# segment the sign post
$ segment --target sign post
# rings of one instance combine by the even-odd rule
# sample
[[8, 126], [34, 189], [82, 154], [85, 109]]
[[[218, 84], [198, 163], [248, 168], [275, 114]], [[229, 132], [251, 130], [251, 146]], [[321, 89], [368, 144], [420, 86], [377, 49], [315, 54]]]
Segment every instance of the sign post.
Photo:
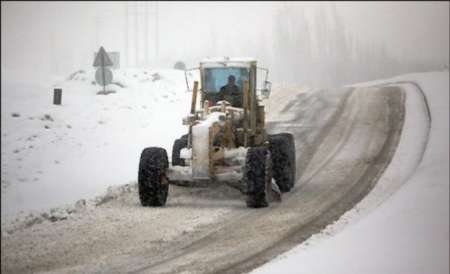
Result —
[[[93, 66], [98, 68], [97, 69], [95, 75], [96, 82], [101, 85], [103, 85], [103, 94], [107, 95], [106, 90], [106, 85], [110, 84], [112, 81], [112, 71], [108, 68], [106, 67], [110, 67], [113, 66], [113, 62], [111, 60], [103, 47], [101, 46], [95, 59], [94, 62]], [[102, 94], [101, 91], [100, 94]]]

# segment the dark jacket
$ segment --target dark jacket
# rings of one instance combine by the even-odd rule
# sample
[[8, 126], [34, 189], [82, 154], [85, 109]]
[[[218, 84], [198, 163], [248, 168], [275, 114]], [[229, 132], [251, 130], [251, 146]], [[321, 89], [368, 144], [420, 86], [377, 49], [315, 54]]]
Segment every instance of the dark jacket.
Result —
[[239, 89], [240, 88], [236, 85], [230, 85], [228, 84], [220, 88], [220, 97], [219, 95], [220, 100], [225, 100], [229, 102], [230, 102], [233, 107], [242, 107], [242, 94]]

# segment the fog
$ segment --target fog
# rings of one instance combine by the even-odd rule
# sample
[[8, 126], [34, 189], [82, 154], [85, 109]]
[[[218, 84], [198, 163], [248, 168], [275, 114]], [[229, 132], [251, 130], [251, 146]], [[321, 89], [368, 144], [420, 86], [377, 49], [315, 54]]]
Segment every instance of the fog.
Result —
[[102, 45], [108, 51], [119, 51], [121, 67], [172, 68], [176, 61], [182, 61], [189, 67], [196, 67], [200, 59], [209, 56], [250, 56], [258, 59], [259, 65], [270, 69], [272, 82], [329, 87], [375, 79], [404, 73], [449, 68], [449, 2], [244, 2], [1, 2], [2, 70], [10, 74], [27, 72], [39, 75], [58, 75], [65, 77], [74, 71], [92, 66], [94, 52]]

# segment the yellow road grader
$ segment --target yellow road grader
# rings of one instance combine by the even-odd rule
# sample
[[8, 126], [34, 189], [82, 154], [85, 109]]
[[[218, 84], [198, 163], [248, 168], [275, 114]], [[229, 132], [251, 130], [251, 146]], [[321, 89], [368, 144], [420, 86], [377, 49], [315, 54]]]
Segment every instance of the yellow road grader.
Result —
[[[261, 101], [269, 96], [272, 84], [267, 80], [268, 70], [257, 67], [257, 60], [250, 58], [224, 58], [209, 58], [201, 61], [199, 68], [201, 85], [195, 80], [192, 91], [192, 101], [189, 115], [183, 118], [183, 124], [188, 127], [188, 133], [174, 141], [170, 164], [166, 150], [159, 147], [148, 147], [141, 152], [138, 176], [138, 189], [140, 201], [143, 206], [165, 206], [170, 184], [186, 184], [197, 182], [207, 184], [214, 181], [226, 183], [237, 188], [247, 196], [246, 203], [248, 207], [255, 208], [266, 207], [273, 197], [281, 198], [281, 193], [290, 191], [295, 182], [295, 143], [291, 133], [267, 134], [265, 126], [265, 111]], [[258, 88], [257, 72], [262, 70], [266, 74], [261, 89]]]

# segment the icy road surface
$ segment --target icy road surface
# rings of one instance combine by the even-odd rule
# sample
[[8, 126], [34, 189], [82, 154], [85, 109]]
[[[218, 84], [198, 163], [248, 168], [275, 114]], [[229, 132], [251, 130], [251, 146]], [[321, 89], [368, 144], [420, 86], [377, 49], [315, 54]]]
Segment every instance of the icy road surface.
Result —
[[53, 222], [45, 221], [2, 235], [1, 271], [7, 273], [56, 272], [61, 273], [85, 273], [89, 272], [114, 273], [132, 272], [137, 273], [236, 273], [249, 271], [306, 239], [337, 219], [358, 202], [370, 191], [388, 165], [397, 146], [403, 125], [405, 93], [401, 87], [360, 87], [322, 91], [279, 90], [274, 92], [267, 106], [269, 132], [289, 131], [295, 135], [297, 162], [297, 180], [295, 188], [283, 197], [282, 203], [273, 203], [267, 208], [255, 210], [246, 208], [244, 198], [238, 191], [217, 184], [209, 188], [187, 188], [171, 186], [167, 206], [163, 208], [144, 208], [140, 206], [135, 183], [113, 192], [95, 206], [82, 206], [65, 220]]

